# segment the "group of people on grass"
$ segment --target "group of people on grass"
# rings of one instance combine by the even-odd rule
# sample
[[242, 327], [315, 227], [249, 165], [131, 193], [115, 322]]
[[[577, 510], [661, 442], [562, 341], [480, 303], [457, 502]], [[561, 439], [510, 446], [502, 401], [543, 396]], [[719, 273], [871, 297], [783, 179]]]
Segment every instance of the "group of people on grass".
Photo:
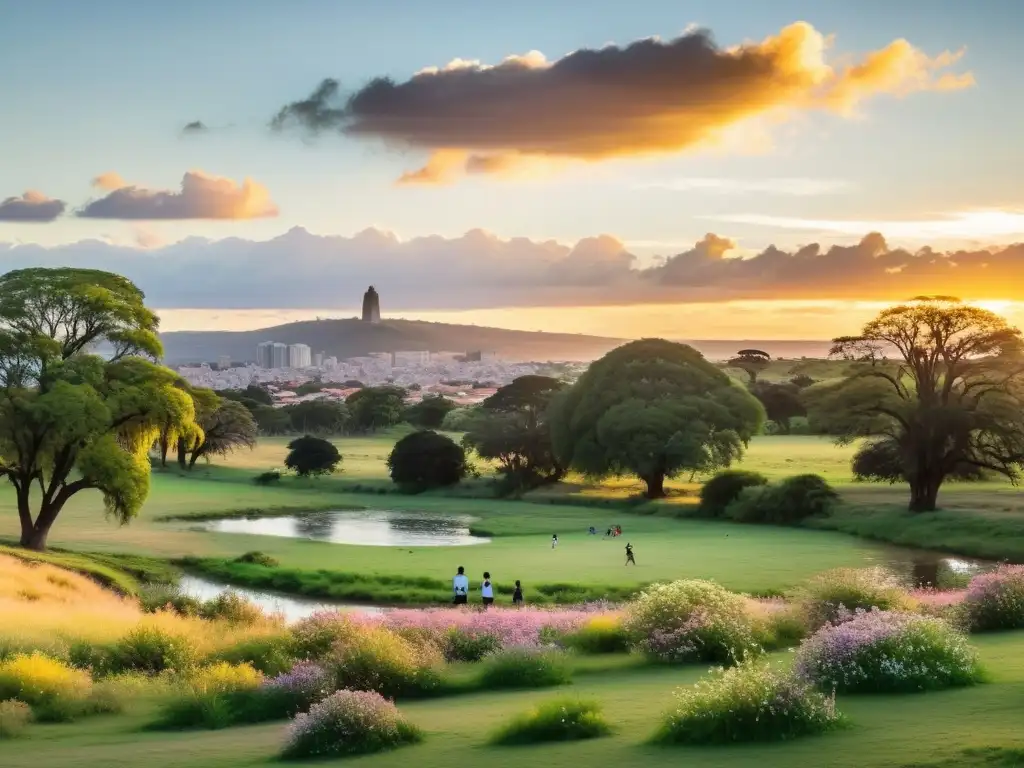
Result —
[[[453, 594], [453, 604], [458, 605], [467, 605], [469, 601], [470, 583], [463, 566], [459, 566], [452, 582]], [[489, 572], [484, 571], [480, 590], [481, 600], [485, 609], [494, 604], [494, 586]], [[521, 582], [517, 578], [512, 598], [513, 605], [518, 608], [522, 607], [524, 600]], [[627, 566], [631, 564], [636, 565], [632, 544], [627, 542], [625, 549]], [[552, 549], [556, 548], [558, 543], [557, 533], [552, 535]], [[618, 529], [620, 536], [622, 529]]]

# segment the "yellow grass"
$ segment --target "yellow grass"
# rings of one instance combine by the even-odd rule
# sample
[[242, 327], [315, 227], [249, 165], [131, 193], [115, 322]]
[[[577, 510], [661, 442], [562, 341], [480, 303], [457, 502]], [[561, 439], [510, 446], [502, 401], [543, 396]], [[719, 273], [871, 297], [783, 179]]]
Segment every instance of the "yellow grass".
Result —
[[37, 650], [62, 657], [75, 642], [98, 644], [113, 642], [137, 627], [152, 627], [187, 640], [200, 657], [217, 652], [242, 640], [281, 632], [281, 622], [275, 617], [268, 617], [252, 626], [233, 625], [227, 622], [184, 617], [172, 612], [145, 613], [135, 600], [121, 597], [74, 573], [48, 565], [0, 555], [0, 658], [8, 651]]

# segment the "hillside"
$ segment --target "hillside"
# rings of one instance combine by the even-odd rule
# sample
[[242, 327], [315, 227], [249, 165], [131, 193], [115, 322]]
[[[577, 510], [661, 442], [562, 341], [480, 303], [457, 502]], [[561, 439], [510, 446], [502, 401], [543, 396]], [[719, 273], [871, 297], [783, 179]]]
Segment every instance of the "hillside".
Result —
[[171, 365], [194, 361], [214, 361], [226, 354], [235, 362], [254, 361], [257, 344], [266, 341], [308, 344], [313, 351], [340, 358], [360, 356], [375, 352], [414, 351], [494, 351], [508, 361], [592, 360], [621, 344], [625, 340], [570, 334], [517, 331], [494, 328], [400, 320], [387, 320], [378, 325], [367, 324], [355, 319], [331, 319], [299, 322], [250, 331], [230, 332], [226, 331], [172, 332], [162, 334], [166, 362]]

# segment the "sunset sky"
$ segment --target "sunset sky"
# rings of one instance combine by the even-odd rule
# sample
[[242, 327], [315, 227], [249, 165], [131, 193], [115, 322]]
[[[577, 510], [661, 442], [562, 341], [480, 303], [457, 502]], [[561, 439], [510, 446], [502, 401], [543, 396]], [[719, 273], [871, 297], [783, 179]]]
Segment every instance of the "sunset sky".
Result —
[[0, 0], [0, 68], [5, 72], [0, 130], [0, 269], [67, 264], [117, 270], [136, 280], [161, 312], [165, 328], [258, 327], [285, 319], [352, 312], [368, 283], [379, 289], [385, 314], [532, 329], [681, 338], [822, 338], [851, 331], [885, 303], [921, 293], [955, 293], [1024, 321], [1024, 239], [1024, 141], [1024, 84], [1019, 73], [1024, 4], [989, 0], [967, 3], [864, 0], [679, 2], [666, 0], [495, 3], [476, 0], [320, 0], [145, 3], [111, 0], [18, 3]]

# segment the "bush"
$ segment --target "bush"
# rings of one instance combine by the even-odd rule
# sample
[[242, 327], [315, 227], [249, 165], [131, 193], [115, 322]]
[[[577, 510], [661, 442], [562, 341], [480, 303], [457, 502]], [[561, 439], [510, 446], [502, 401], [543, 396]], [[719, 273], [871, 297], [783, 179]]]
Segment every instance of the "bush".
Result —
[[198, 616], [202, 607], [202, 601], [189, 595], [184, 595], [174, 586], [162, 584], [146, 585], [140, 590], [138, 597], [143, 612], [154, 613], [165, 610], [170, 610], [182, 616]]
[[571, 679], [571, 672], [564, 653], [556, 651], [540, 651], [525, 649], [506, 649], [490, 656], [484, 660], [478, 680], [481, 687], [487, 689], [536, 688], [554, 686], [568, 683]]
[[658, 660], [668, 662], [690, 662], [694, 661], [735, 663], [760, 650], [754, 637], [754, 623], [743, 598], [710, 581], [698, 580], [681, 580], [666, 584], [655, 584], [644, 591], [627, 606], [624, 626], [634, 648]]
[[737, 499], [745, 488], [764, 486], [768, 484], [768, 478], [757, 472], [745, 470], [726, 470], [717, 474], [711, 478], [700, 488], [700, 511], [704, 516], [718, 518], [725, 516], [726, 508]]
[[315, 476], [334, 473], [342, 458], [336, 446], [327, 440], [309, 435], [292, 440], [288, 445], [289, 452], [285, 460], [285, 466], [301, 477]]
[[254, 478], [253, 482], [258, 485], [265, 486], [275, 484], [279, 482], [281, 478], [281, 472], [274, 470], [261, 473]]
[[300, 662], [289, 672], [264, 681], [260, 691], [259, 699], [260, 719], [274, 719], [284, 717], [293, 717], [326, 698], [335, 690], [333, 675], [322, 667], [310, 662]]
[[966, 626], [972, 631], [985, 631], [1009, 629], [1016, 629], [1024, 627], [1024, 565], [1003, 565], [994, 571], [976, 576], [971, 581], [958, 611]]
[[182, 671], [194, 666], [198, 659], [197, 653], [189, 639], [152, 626], [141, 625], [132, 629], [107, 649], [98, 649], [92, 665], [94, 669], [103, 674], [131, 671], [158, 673], [168, 670]]
[[27, 726], [32, 720], [32, 711], [27, 703], [14, 699], [0, 701], [0, 740], [16, 738], [21, 735]]
[[446, 633], [444, 638], [443, 651], [446, 661], [455, 662], [477, 662], [501, 648], [501, 641], [497, 636], [488, 634], [472, 634], [453, 628]]
[[259, 565], [264, 567], [273, 568], [279, 566], [279, 561], [273, 557], [265, 553], [258, 551], [249, 551], [236, 558], [233, 562]]
[[491, 737], [490, 743], [500, 745], [512, 745], [567, 741], [589, 739], [607, 735], [612, 731], [602, 716], [601, 707], [597, 703], [570, 699], [557, 699], [540, 704], [529, 711], [515, 718], [508, 724], [499, 728]]
[[347, 642], [352, 639], [364, 629], [353, 617], [337, 611], [324, 611], [316, 613], [297, 622], [291, 628], [293, 651], [296, 658], [313, 661], [324, 660], [336, 645]]
[[798, 674], [825, 690], [856, 693], [914, 692], [974, 684], [981, 678], [977, 659], [965, 636], [940, 619], [912, 614], [883, 611], [860, 611], [854, 618], [841, 624], [825, 626], [803, 643], [797, 653], [795, 667]]
[[703, 744], [783, 740], [825, 732], [837, 726], [842, 720], [835, 708], [834, 696], [827, 697], [815, 690], [811, 684], [790, 673], [776, 671], [766, 664], [744, 663], [732, 669], [720, 670], [691, 687], [676, 691], [676, 706], [666, 714], [653, 740], [660, 743]]
[[238, 594], [230, 590], [220, 593], [215, 597], [203, 602], [200, 611], [200, 617], [210, 620], [222, 619], [230, 623], [250, 626], [264, 620], [265, 616], [261, 608]]
[[813, 630], [826, 624], [839, 622], [851, 617], [857, 610], [913, 611], [916, 606], [903, 581], [898, 576], [883, 568], [876, 567], [861, 569], [844, 568], [830, 570], [815, 576], [795, 593], [795, 601], [804, 615], [809, 627]]
[[440, 682], [438, 672], [442, 660], [438, 651], [425, 645], [418, 647], [408, 640], [387, 629], [379, 628], [367, 628], [339, 646], [333, 654], [330, 667], [334, 673], [336, 687], [367, 691], [375, 691], [389, 698], [427, 693], [439, 687]]
[[263, 676], [249, 665], [232, 665], [222, 662], [192, 670], [180, 680], [173, 695], [163, 705], [154, 727], [168, 729], [200, 727], [212, 729], [222, 728], [247, 719], [247, 714], [252, 705], [252, 701], [263, 680]]
[[423, 430], [406, 435], [396, 443], [387, 461], [391, 477], [394, 483], [404, 489], [414, 492], [457, 485], [469, 472], [464, 449], [447, 436], [430, 430]]
[[14, 699], [29, 705], [38, 720], [56, 722], [70, 720], [86, 712], [88, 708], [87, 704], [92, 692], [92, 682], [88, 673], [71, 667], [65, 663], [38, 653], [15, 655], [0, 664], [0, 701]]
[[590, 619], [577, 630], [562, 638], [561, 643], [567, 647], [579, 652], [589, 654], [614, 653], [629, 651], [630, 639], [620, 617], [612, 615], [599, 615]]
[[288, 672], [295, 664], [293, 640], [288, 633], [248, 636], [213, 655], [210, 661], [222, 661], [232, 664], [249, 664], [263, 674], [273, 676]]
[[776, 485], [749, 487], [742, 490], [734, 501], [727, 506], [725, 515], [738, 522], [786, 525], [798, 523], [810, 517], [828, 514], [838, 498], [838, 493], [822, 478], [811, 473], [787, 478]]
[[299, 758], [366, 754], [384, 751], [423, 740], [421, 732], [406, 720], [393, 704], [375, 692], [341, 690], [311, 707], [308, 713], [298, 715], [288, 729], [282, 753], [283, 758]]

